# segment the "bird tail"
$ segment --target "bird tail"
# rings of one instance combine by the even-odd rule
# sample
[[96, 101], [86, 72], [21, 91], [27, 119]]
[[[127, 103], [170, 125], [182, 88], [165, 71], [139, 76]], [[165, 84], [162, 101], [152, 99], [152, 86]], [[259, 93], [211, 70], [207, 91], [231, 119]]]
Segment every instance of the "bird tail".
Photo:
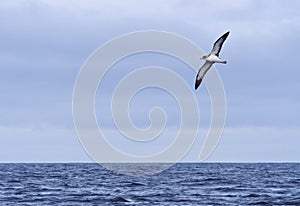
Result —
[[200, 79], [196, 78], [195, 85], [195, 90], [197, 90], [197, 89], [201, 83], [202, 81], [202, 79]]

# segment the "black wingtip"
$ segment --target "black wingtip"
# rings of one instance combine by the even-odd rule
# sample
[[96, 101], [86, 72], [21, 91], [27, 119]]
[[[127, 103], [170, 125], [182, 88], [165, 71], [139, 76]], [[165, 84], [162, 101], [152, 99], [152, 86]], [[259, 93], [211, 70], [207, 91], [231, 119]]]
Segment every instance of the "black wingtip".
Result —
[[196, 79], [195, 86], [195, 90], [197, 90], [197, 89], [201, 83], [202, 79], [198, 80], [199, 79]]
[[229, 35], [230, 31], [228, 31], [223, 35], [227, 37]]

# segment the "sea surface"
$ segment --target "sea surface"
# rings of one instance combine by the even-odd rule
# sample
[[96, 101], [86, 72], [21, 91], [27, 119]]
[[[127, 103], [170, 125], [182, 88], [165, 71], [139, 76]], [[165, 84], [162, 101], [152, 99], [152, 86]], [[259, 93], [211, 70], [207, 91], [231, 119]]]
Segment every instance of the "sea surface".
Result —
[[[158, 174], [138, 177], [119, 174], [112, 172], [97, 164], [80, 163], [26, 164], [20, 163], [12, 164], [0, 164], [0, 205], [44, 205], [143, 205], [300, 205], [300, 163], [203, 163], [183, 163], [177, 164]], [[122, 164], [123, 169], [130, 168], [132, 164]]]

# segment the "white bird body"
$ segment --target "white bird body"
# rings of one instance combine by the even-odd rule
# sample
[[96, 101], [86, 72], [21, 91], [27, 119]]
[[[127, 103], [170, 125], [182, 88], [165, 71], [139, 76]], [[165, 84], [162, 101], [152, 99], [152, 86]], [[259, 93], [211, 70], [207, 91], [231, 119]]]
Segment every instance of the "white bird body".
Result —
[[203, 58], [203, 60], [215, 63], [225, 63], [226, 65], [227, 62], [221, 59], [217, 56], [213, 54], [209, 54], [211, 55], [206, 56], [206, 58]]
[[228, 36], [230, 32], [229, 31], [224, 34], [215, 42], [212, 50], [210, 54], [199, 58], [205, 60], [205, 62], [199, 70], [197, 75], [195, 85], [195, 89], [197, 89], [202, 81], [204, 77], [207, 72], [211, 67], [214, 63], [221, 63], [225, 64], [227, 63], [226, 61], [221, 59], [219, 56], [220, 51], [224, 42]]

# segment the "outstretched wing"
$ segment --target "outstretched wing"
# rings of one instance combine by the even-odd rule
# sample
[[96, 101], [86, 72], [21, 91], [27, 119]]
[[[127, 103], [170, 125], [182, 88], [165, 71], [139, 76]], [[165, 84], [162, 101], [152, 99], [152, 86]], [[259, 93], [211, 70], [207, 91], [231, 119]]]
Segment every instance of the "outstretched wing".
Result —
[[199, 70], [196, 78], [195, 85], [195, 91], [198, 88], [204, 77], [207, 72], [210, 68], [212, 66], [213, 62], [206, 61]]
[[224, 42], [228, 36], [230, 32], [229, 31], [227, 32], [220, 37], [214, 44], [213, 48], [211, 52], [211, 54], [213, 54], [217, 56], [219, 56], [219, 52], [221, 51], [222, 46]]

